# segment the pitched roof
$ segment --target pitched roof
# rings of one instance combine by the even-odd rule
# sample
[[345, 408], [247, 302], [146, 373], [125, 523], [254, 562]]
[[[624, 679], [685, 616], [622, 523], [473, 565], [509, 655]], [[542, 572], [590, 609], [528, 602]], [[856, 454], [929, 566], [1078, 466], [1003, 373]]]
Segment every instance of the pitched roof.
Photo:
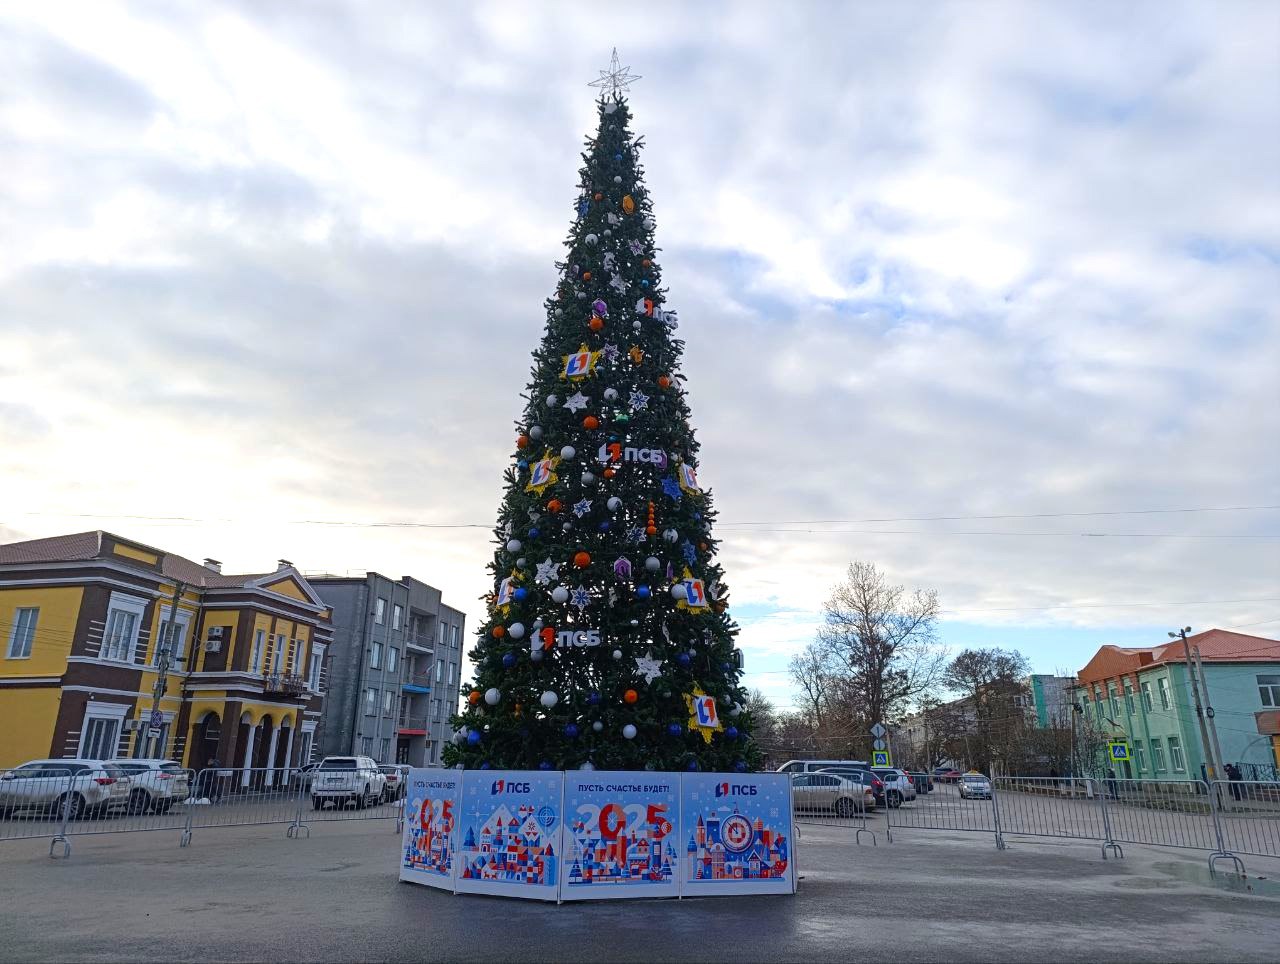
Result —
[[[1103, 645], [1078, 675], [1082, 684], [1112, 678], [1159, 665], [1185, 662], [1184, 647], [1180, 638], [1153, 647], [1135, 648]], [[1261, 662], [1280, 661], [1280, 640], [1238, 633], [1220, 629], [1211, 629], [1187, 637], [1189, 646], [1199, 648], [1203, 662]]]
[[[0, 565], [32, 563], [89, 561], [109, 557], [114, 563], [129, 566], [132, 560], [104, 551], [104, 538], [149, 551], [160, 558], [160, 571], [163, 576], [206, 588], [228, 588], [245, 586], [254, 581], [266, 578], [275, 573], [225, 574], [181, 556], [148, 546], [103, 530], [82, 532], [0, 545]], [[153, 567], [141, 565], [137, 567], [153, 573]]]

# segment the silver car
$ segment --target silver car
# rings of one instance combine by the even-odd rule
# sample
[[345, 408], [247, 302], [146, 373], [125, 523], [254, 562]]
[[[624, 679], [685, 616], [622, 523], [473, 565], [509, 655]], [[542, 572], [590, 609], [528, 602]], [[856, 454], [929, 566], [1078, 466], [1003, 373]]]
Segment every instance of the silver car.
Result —
[[833, 813], [840, 817], [847, 817], [874, 808], [874, 797], [871, 790], [859, 781], [830, 773], [799, 773], [792, 776], [793, 798], [793, 807], [796, 813]]
[[968, 799], [978, 798], [985, 799], [991, 799], [992, 793], [991, 783], [985, 775], [974, 773], [965, 773], [959, 780], [959, 791], [961, 798]]
[[65, 810], [71, 819], [124, 811], [129, 808], [132, 785], [128, 774], [113, 764], [97, 760], [65, 759], [48, 759], [28, 762], [0, 775], [0, 817], [7, 818], [12, 814], [38, 812], [56, 818]]
[[183, 801], [190, 795], [189, 774], [177, 761], [163, 759], [119, 758], [109, 762], [129, 774], [132, 784], [129, 809], [131, 813], [143, 813], [152, 809], [158, 814], [164, 814], [171, 808], [174, 800]]

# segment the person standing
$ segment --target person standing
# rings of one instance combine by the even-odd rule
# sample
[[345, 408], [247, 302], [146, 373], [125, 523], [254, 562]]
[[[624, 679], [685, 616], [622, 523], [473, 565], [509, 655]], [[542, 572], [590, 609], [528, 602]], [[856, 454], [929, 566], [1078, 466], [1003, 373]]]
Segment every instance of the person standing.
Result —
[[1242, 797], [1240, 782], [1242, 779], [1242, 772], [1238, 764], [1232, 764], [1228, 763], [1224, 767], [1227, 777], [1230, 782], [1232, 796], [1236, 801], [1240, 801]]

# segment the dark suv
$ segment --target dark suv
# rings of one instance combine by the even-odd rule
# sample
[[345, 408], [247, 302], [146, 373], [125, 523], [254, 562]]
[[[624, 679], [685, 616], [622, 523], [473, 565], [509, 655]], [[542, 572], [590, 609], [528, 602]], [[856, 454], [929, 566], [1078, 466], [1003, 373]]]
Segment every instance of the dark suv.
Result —
[[884, 782], [867, 768], [851, 766], [832, 766], [824, 768], [818, 772], [829, 773], [858, 781], [872, 790], [877, 808], [886, 806], [886, 792]]

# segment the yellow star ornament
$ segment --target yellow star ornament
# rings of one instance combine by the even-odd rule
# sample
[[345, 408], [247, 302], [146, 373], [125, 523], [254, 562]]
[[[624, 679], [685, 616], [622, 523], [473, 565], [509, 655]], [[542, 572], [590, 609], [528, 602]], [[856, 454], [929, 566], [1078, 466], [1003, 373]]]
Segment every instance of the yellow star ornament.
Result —
[[585, 378], [592, 374], [600, 356], [600, 351], [590, 351], [584, 342], [576, 353], [562, 356], [564, 367], [561, 377], [570, 381], [577, 381]]
[[718, 715], [715, 698], [707, 694], [696, 685], [691, 693], [683, 694], [690, 716], [687, 729], [701, 734], [706, 743], [710, 743], [714, 732], [723, 730]]
[[544, 454], [543, 458], [531, 466], [530, 475], [525, 491], [542, 495], [545, 489], [559, 480], [555, 470], [560, 460], [558, 456], [552, 458], [549, 448]]

